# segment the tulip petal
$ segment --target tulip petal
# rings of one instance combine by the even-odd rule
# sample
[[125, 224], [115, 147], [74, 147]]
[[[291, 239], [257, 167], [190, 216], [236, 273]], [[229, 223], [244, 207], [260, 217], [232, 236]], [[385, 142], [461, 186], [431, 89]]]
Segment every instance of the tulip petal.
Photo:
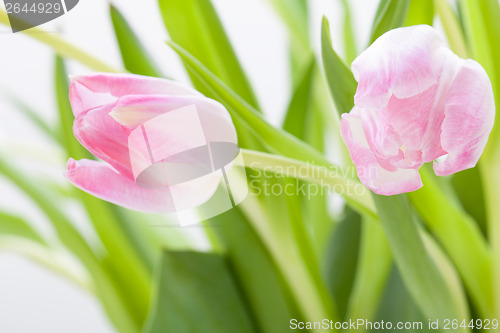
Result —
[[444, 42], [433, 28], [425, 25], [414, 26], [395, 29], [384, 34], [376, 40], [373, 44], [354, 60], [351, 66], [355, 79], [359, 82], [355, 96], [355, 104], [359, 107], [382, 108], [388, 103], [392, 95], [401, 99], [413, 96], [426, 90], [438, 82], [436, 73], [439, 69], [435, 67], [432, 56], [435, 49], [444, 46]]
[[175, 96], [153, 95], [128, 95], [120, 98], [115, 105], [110, 115], [118, 122], [122, 125], [133, 129], [141, 125], [151, 119], [167, 112], [191, 105], [195, 105], [198, 110], [211, 116], [219, 118], [222, 116], [227, 118], [227, 120], [231, 121], [229, 113], [221, 104], [211, 99], [199, 96]]
[[[132, 95], [120, 98], [110, 114], [117, 122], [132, 129], [149, 122], [151, 124], [152, 119], [172, 111], [186, 110], [186, 117], [177, 118], [178, 124], [174, 124], [174, 126], [180, 127], [185, 143], [191, 142], [196, 134], [203, 134], [206, 142], [228, 142], [237, 144], [237, 135], [229, 113], [221, 104], [215, 101], [204, 97], [178, 96], [160, 96]], [[202, 133], [188, 133], [197, 127], [186, 125], [194, 121], [202, 126]], [[191, 106], [195, 106], [196, 116], [197, 119], [191, 119], [187, 112]], [[163, 131], [175, 133], [174, 127], [167, 131], [168, 126], [159, 124], [158, 125], [163, 127]], [[181, 140], [173, 137], [170, 141], [181, 143]], [[161, 132], [160, 128], [157, 132]]]
[[70, 87], [70, 99], [73, 111], [76, 116], [93, 108], [116, 101], [116, 99], [123, 96], [135, 94], [150, 95], [175, 95], [202, 96], [199, 92], [186, 86], [170, 80], [129, 74], [120, 74], [97, 73], [89, 75], [73, 77]]
[[[172, 196], [173, 187], [146, 188], [138, 186], [134, 181], [118, 173], [104, 163], [90, 160], [84, 160], [76, 161], [71, 158], [68, 162], [67, 171], [65, 175], [70, 182], [75, 186], [86, 192], [103, 200], [134, 210], [151, 213], [172, 212], [179, 210], [179, 202], [175, 202]], [[189, 201], [189, 205], [185, 202], [181, 202], [182, 208], [195, 207], [204, 203], [212, 196], [217, 186], [218, 182], [217, 178], [212, 177], [201, 184], [197, 183], [197, 187], [177, 185], [175, 187], [175, 195], [185, 201]]]
[[81, 144], [94, 155], [106, 162], [114, 168], [124, 176], [133, 179], [131, 168], [128, 144], [128, 140], [131, 130], [117, 123], [109, 114], [114, 105], [110, 104], [91, 110], [86, 113], [80, 114], [75, 120], [73, 128], [74, 135]]
[[341, 135], [348, 148], [351, 158], [355, 164], [360, 181], [366, 186], [376, 193], [383, 195], [393, 195], [413, 191], [421, 187], [422, 183], [417, 169], [411, 169], [395, 168], [390, 171], [382, 167], [378, 162], [376, 157], [371, 148], [363, 127], [363, 123], [353, 110], [350, 114], [343, 114], [341, 122]]
[[74, 116], [77, 117], [82, 113], [95, 108], [108, 104], [116, 102], [116, 97], [114, 97], [108, 93], [96, 93], [92, 91], [78, 81], [73, 81], [70, 86], [69, 93], [69, 97]]
[[434, 162], [434, 170], [437, 175], [442, 176], [450, 174], [474, 167], [477, 163], [485, 146], [494, 123], [495, 109], [492, 87], [486, 72], [477, 62], [469, 59], [465, 61], [456, 75], [445, 100], [445, 117], [442, 125], [441, 140], [442, 147], [448, 154], [441, 163]]
[[[442, 148], [440, 140], [440, 130], [444, 117], [444, 108], [436, 97], [440, 90], [438, 85], [435, 85], [416, 96], [400, 99], [393, 96], [390, 100], [386, 107], [376, 113], [376, 120], [362, 122], [368, 127], [372, 127], [373, 122], [378, 130], [384, 130], [391, 129], [393, 133], [389, 133], [381, 137], [389, 144], [379, 144], [375, 146], [377, 155], [381, 159], [385, 158], [397, 157], [394, 151], [396, 145], [398, 152], [402, 155], [387, 162], [397, 166], [407, 168], [418, 167], [423, 163], [432, 161], [446, 153]], [[391, 134], [392, 140], [388, 140], [389, 134]]]

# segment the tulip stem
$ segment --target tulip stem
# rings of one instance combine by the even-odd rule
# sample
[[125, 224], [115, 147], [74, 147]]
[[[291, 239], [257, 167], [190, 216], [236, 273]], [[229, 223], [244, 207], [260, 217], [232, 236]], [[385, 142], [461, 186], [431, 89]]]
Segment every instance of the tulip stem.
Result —
[[303, 180], [321, 185], [338, 194], [342, 195], [346, 201], [350, 205], [361, 214], [367, 214], [373, 217], [377, 217], [376, 210], [369, 190], [358, 181], [351, 177], [346, 177], [349, 173], [348, 170], [338, 171], [341, 170], [333, 165], [329, 168], [311, 163], [293, 159], [277, 155], [250, 150], [245, 149], [241, 149], [244, 162], [242, 166], [282, 175]]
[[[124, 69], [117, 69], [70, 43], [60, 37], [57, 33], [45, 31], [46, 30], [36, 27], [34, 27], [27, 30], [23, 31], [24, 34], [45, 44], [53, 49], [58, 54], [63, 57], [71, 58], [96, 71], [104, 72], [119, 73], [126, 72]], [[6, 12], [2, 9], [0, 9], [0, 24], [11, 26]]]

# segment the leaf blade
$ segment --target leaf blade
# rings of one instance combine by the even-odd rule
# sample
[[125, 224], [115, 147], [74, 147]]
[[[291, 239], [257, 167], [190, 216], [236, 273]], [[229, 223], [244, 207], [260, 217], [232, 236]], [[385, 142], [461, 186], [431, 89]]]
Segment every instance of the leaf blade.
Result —
[[0, 236], [13, 236], [25, 238], [35, 242], [41, 245], [48, 245], [44, 239], [29, 223], [19, 216], [9, 213], [0, 211]]
[[321, 43], [322, 47], [321, 48], [324, 72], [332, 98], [334, 102], [339, 115], [349, 112], [354, 105], [354, 96], [357, 88], [357, 84], [351, 71], [334, 51], [332, 45], [329, 25], [328, 21], [324, 16], [322, 23]]
[[139, 38], [135, 33], [123, 15], [114, 5], [110, 4], [110, 15], [115, 34], [121, 53], [122, 59], [126, 69], [132, 73], [141, 75], [157, 77], [164, 77], [145, 49]]
[[[254, 93], [218, 16], [210, 0], [159, 0], [160, 9], [164, 23], [173, 41], [181, 46], [199, 60], [212, 72], [230, 87], [248, 103], [258, 109], [258, 103]], [[195, 87], [205, 93], [205, 87], [198, 82], [196, 77], [189, 73], [194, 82]]]
[[[238, 288], [225, 261], [224, 257], [216, 254], [196, 252], [164, 252], [160, 274], [158, 298], [155, 310], [145, 331], [147, 333], [161, 333], [165, 332], [188, 333], [194, 332], [217, 333], [231, 333], [236, 332], [249, 333], [256, 332], [252, 325], [250, 316], [239, 293]], [[231, 316], [226, 315], [231, 312]]]
[[436, 317], [440, 319], [449, 318], [466, 319], [468, 315], [461, 311], [466, 305], [456, 303], [456, 299], [445, 278], [426, 248], [421, 235], [421, 229], [417, 222], [415, 214], [412, 210], [408, 200], [405, 195], [387, 196], [374, 195], [374, 200], [378, 209], [381, 222], [384, 229], [396, 263], [407, 288], [420, 309], [430, 317]]

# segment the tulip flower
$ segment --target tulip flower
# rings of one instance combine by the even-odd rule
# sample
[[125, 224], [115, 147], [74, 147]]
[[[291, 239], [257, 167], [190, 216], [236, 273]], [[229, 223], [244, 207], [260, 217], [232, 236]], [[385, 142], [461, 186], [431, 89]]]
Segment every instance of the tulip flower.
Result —
[[70, 100], [75, 118], [73, 132], [78, 141], [101, 161], [69, 159], [66, 176], [73, 185], [101, 199], [135, 210], [147, 212], [170, 212], [193, 208], [207, 201], [215, 191], [221, 176], [212, 173], [214, 164], [213, 156], [209, 156], [208, 143], [226, 143], [236, 146], [236, 132], [228, 112], [221, 104], [204, 96], [192, 89], [168, 80], [127, 74], [98, 74], [72, 78], [70, 89]]
[[390, 195], [413, 191], [421, 187], [422, 183], [418, 170], [424, 163], [433, 161], [434, 172], [439, 176], [449, 175], [475, 166], [485, 146], [494, 121], [494, 101], [491, 83], [484, 69], [474, 60], [460, 58], [448, 49], [436, 31], [429, 26], [420, 25], [391, 30], [380, 37], [352, 62], [352, 70], [358, 85], [354, 100], [354, 108], [347, 114], [343, 114], [341, 122], [341, 133], [357, 170], [361, 182], [377, 194]]

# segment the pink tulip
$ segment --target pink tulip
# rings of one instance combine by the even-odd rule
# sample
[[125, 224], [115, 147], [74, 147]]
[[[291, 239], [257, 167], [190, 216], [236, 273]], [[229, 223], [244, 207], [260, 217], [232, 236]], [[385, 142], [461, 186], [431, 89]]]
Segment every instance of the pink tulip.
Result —
[[386, 33], [379, 38], [352, 63], [352, 70], [358, 85], [354, 99], [355, 105], [349, 114], [343, 114], [341, 122], [341, 133], [355, 165], [361, 182], [377, 194], [390, 195], [413, 191], [421, 187], [422, 183], [418, 170], [424, 163], [432, 161], [435, 173], [439, 176], [449, 175], [475, 166], [485, 146], [494, 121], [494, 101], [491, 83], [484, 69], [475, 61], [462, 59], [450, 51], [434, 29], [428, 26], [422, 25], [395, 29]]
[[[125, 74], [97, 74], [73, 78], [70, 88], [70, 99], [75, 119], [73, 130], [78, 141], [94, 155], [102, 161], [84, 160], [77, 161], [69, 159], [66, 176], [73, 185], [101, 199], [135, 210], [149, 212], [171, 212], [195, 207], [207, 201], [215, 191], [219, 183], [219, 177], [212, 175], [198, 177], [203, 164], [199, 162], [200, 155], [193, 154], [175, 155], [211, 142], [229, 142], [237, 145], [236, 132], [228, 112], [221, 104], [204, 96], [192, 89], [168, 80]], [[168, 176], [159, 171], [157, 162], [167, 157], [176, 159], [172, 165], [197, 175], [197, 179], [193, 181]]]

